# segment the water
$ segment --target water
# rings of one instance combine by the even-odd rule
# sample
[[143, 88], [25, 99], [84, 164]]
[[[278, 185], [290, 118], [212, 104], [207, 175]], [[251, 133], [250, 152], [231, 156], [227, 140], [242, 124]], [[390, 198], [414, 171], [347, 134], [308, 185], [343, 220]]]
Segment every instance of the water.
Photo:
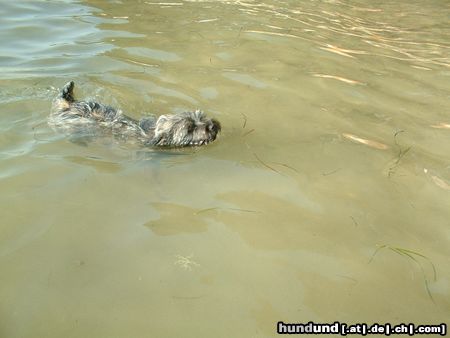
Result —
[[[449, 4], [444, 1], [381, 2], [377, 1], [163, 1], [2, 2], [0, 29], [0, 175], [1, 189], [0, 271], [0, 337], [274, 337], [277, 322], [383, 322], [427, 324], [447, 322], [450, 315], [450, 224], [450, 120], [449, 115], [450, 53]], [[112, 142], [81, 143], [57, 134], [46, 125], [52, 100], [66, 81], [75, 80], [77, 97], [92, 98], [121, 108], [135, 118], [149, 112], [158, 114], [200, 108], [223, 123], [223, 131], [218, 140], [207, 147], [166, 152], [132, 148]]]

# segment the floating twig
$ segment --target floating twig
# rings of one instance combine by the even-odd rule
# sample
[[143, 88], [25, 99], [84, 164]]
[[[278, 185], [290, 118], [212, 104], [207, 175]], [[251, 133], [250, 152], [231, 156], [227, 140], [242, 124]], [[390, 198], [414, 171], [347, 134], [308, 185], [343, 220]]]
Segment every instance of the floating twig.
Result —
[[256, 154], [257, 153], [253, 153], [254, 157], [264, 166], [269, 169], [283, 176], [283, 174], [277, 170], [270, 166], [259, 158]]
[[420, 262], [416, 257], [420, 257], [428, 261], [432, 268], [433, 272], [433, 280], [436, 281], [437, 279], [437, 273], [436, 268], [432, 261], [426, 256], [418, 252], [411, 250], [398, 247], [394, 247], [387, 245], [382, 245], [376, 249], [374, 253], [370, 259], [368, 263], [371, 263], [377, 253], [382, 249], [386, 248], [402, 256], [410, 259], [418, 265], [421, 271], [427, 293], [431, 300], [434, 302], [431, 292], [429, 288], [429, 282], [426, 276], [425, 270]]
[[398, 142], [397, 140], [397, 136], [401, 133], [405, 132], [404, 130], [400, 130], [394, 133], [394, 141], [396, 145], [399, 149], [399, 152], [395, 161], [392, 166], [388, 169], [388, 177], [395, 173], [395, 169], [400, 165], [400, 162], [405, 155], [411, 150], [412, 146], [409, 147], [405, 149], [402, 149], [402, 148]]
[[248, 131], [241, 136], [244, 137], [255, 131], [255, 129], [252, 129]]
[[295, 168], [286, 164], [282, 163], [275, 162], [271, 162], [271, 163], [285, 167], [294, 171], [298, 173], [299, 171]]
[[332, 171], [328, 172], [326, 172], [322, 173], [323, 176], [328, 176], [333, 174], [341, 170], [341, 168], [338, 168]]
[[205, 296], [203, 295], [199, 295], [201, 296], [172, 296], [173, 299], [176, 299], [191, 300], [199, 299]]
[[247, 116], [243, 113], [241, 113], [242, 117], [243, 115], [244, 121], [242, 128], [245, 129], [247, 122]]
[[234, 208], [213, 207], [212, 207], [210, 208], [202, 209], [198, 211], [195, 212], [194, 215], [198, 215], [198, 214], [216, 210], [228, 210], [241, 212], [252, 213], [259, 213], [259, 211], [246, 209]]

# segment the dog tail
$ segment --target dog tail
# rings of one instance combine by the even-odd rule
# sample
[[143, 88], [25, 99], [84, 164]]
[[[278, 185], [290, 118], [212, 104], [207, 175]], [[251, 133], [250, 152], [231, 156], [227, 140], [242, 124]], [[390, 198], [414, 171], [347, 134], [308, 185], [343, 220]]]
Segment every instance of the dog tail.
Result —
[[61, 98], [69, 102], [73, 102], [74, 100], [73, 92], [74, 86], [74, 82], [72, 81], [70, 81], [63, 87], [60, 94], [60, 98]]

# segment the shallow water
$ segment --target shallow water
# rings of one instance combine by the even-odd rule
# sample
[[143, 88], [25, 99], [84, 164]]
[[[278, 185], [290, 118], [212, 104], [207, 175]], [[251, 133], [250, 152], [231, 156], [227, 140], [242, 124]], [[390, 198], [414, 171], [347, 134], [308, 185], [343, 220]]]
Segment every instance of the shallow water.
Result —
[[[429, 324], [447, 322], [450, 317], [450, 158], [449, 90], [450, 86], [450, 6], [444, 1], [383, 2], [379, 1], [163, 1], [3, 2], [0, 11], [0, 170], [2, 217], [0, 232], [0, 337], [276, 337], [276, 322], [379, 322]], [[109, 140], [91, 143], [77, 142], [55, 132], [46, 124], [52, 100], [66, 81], [75, 80], [77, 97], [90, 98], [120, 107], [134, 117], [200, 108], [222, 122], [223, 131], [217, 141], [203, 148], [167, 151], [134, 148]]]

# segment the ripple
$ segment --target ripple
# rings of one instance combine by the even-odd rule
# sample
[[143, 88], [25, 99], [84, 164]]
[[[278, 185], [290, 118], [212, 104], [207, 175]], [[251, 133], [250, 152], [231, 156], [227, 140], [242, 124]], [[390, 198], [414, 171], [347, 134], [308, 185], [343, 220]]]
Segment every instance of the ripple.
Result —
[[182, 60], [180, 59], [182, 58], [175, 53], [154, 49], [141, 47], [128, 47], [124, 49], [129, 52], [129, 54], [137, 56], [144, 57], [156, 60], [174, 62]]
[[261, 89], [267, 87], [267, 84], [259, 80], [258, 80], [251, 76], [247, 74], [237, 73], [226, 72], [221, 74], [223, 75], [223, 76], [229, 79], [240, 83], [249, 86]]
[[101, 25], [107, 23], [120, 25], [120, 19], [113, 19], [98, 17], [92, 14], [99, 12], [98, 9], [80, 4], [62, 5], [56, 3], [46, 2], [23, 4], [14, 3], [10, 2], [2, 5], [3, 15], [0, 24], [0, 42], [2, 49], [0, 56], [0, 70], [3, 78], [16, 78], [36, 76], [41, 76], [44, 72], [48, 75], [58, 75], [64, 73], [74, 73], [81, 69], [86, 69], [90, 59], [95, 55], [101, 55], [115, 47], [112, 43], [115, 38], [132, 38], [139, 37], [143, 35], [117, 30], [110, 30], [100, 29]]

